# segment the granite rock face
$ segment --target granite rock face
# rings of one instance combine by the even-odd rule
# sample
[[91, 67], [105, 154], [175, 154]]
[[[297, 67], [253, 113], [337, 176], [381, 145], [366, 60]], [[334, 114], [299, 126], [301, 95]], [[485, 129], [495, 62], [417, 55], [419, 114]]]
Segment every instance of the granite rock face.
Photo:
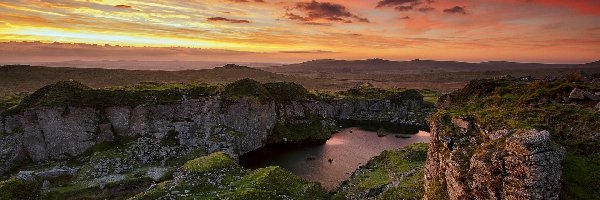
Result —
[[[198, 148], [209, 152], [223, 151], [235, 157], [261, 147], [271, 141], [287, 140], [287, 138], [273, 138], [273, 128], [278, 124], [292, 124], [302, 126], [317, 125], [322, 130], [330, 132], [320, 136], [308, 135], [291, 135], [298, 140], [309, 139], [326, 139], [337, 127], [337, 122], [341, 120], [362, 120], [388, 122], [396, 124], [417, 125], [425, 125], [427, 112], [422, 109], [423, 101], [410, 100], [393, 102], [382, 100], [355, 100], [345, 99], [325, 101], [312, 100], [283, 102], [267, 101], [252, 98], [224, 99], [217, 96], [213, 96], [163, 105], [146, 105], [96, 108], [86, 107], [48, 107], [30, 108], [20, 113], [7, 116], [0, 116], [0, 174], [4, 174], [23, 162], [29, 160], [39, 163], [50, 161], [59, 161], [79, 156], [88, 152], [94, 147], [101, 144], [129, 139], [146, 138], [158, 143], [174, 143], [177, 149], [165, 149], [162, 154], [167, 155], [174, 152], [186, 154]], [[276, 137], [287, 137], [285, 134]], [[137, 152], [141, 155], [147, 155], [142, 152]]]
[[559, 199], [561, 188], [562, 162], [565, 156], [565, 150], [551, 142], [549, 131], [527, 130], [500, 130], [491, 132], [482, 129], [470, 119], [455, 118], [444, 123], [438, 119], [433, 119], [431, 123], [432, 133], [432, 139], [429, 144], [428, 157], [425, 168], [425, 199]]

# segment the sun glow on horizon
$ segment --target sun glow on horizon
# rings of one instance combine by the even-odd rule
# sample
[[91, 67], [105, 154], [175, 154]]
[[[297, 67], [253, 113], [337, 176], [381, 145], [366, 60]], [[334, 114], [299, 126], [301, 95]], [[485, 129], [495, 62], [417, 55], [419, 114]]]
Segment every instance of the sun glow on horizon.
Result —
[[[524, 61], [583, 62], [599, 59], [595, 53], [600, 51], [600, 3], [557, 3], [553, 1], [537, 0], [529, 2], [516, 2], [512, 0], [458, 2], [443, 0], [428, 3], [426, 11], [413, 10], [399, 11], [391, 7], [379, 7], [376, 2], [331, 0], [315, 1], [302, 0], [279, 2], [267, 0], [263, 2], [230, 0], [224, 1], [210, 0], [199, 2], [184, 2], [167, 0], [163, 2], [129, 1], [96, 1], [78, 0], [66, 2], [32, 2], [28, 0], [18, 0], [0, 3], [0, 41], [33, 41], [75, 43], [102, 44], [142, 47], [185, 47], [219, 49], [261, 53], [275, 53], [282, 52], [295, 53], [295, 59], [309, 60], [322, 57], [342, 59], [362, 59], [376, 57], [399, 60], [416, 58], [450, 60], [478, 61], [503, 59]], [[455, 10], [448, 10], [455, 6], [459, 7]], [[331, 5], [333, 9], [324, 9]]]

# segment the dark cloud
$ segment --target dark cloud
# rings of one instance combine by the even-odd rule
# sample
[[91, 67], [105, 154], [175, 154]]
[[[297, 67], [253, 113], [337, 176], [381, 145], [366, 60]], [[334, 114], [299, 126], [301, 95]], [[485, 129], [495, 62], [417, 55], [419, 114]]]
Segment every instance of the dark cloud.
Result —
[[119, 4], [121, 5], [116, 5], [113, 7], [120, 8], [125, 8], [129, 9], [133, 7], [129, 5]]
[[222, 17], [211, 17], [206, 19], [209, 21], [216, 22], [221, 22], [238, 23], [250, 23], [250, 21], [246, 20], [242, 20], [226, 18]]
[[[246, 3], [251, 1], [249, 0], [231, 0], [229, 1], [240, 3]], [[262, 0], [253, 0], [253, 2], [263, 3], [266, 1]]]
[[302, 24], [308, 25], [323, 26], [330, 26], [333, 24], [329, 23], [325, 23], [313, 22], [305, 22]]
[[414, 7], [412, 6], [399, 6], [395, 7], [395, 10], [399, 11], [403, 12], [401, 11], [406, 11], [413, 10]]
[[427, 6], [426, 7], [422, 7], [417, 10], [421, 12], [427, 12], [436, 10], [435, 9], [435, 8]]
[[435, 1], [433, 0], [382, 0], [377, 3], [377, 8], [388, 7], [394, 8], [396, 10], [401, 12], [415, 10], [423, 12], [427, 12], [435, 9], [429, 6], [429, 5]]
[[453, 14], [459, 14], [466, 15], [467, 13], [465, 7], [458, 6], [454, 6], [454, 7], [442, 10], [446, 13]]
[[[351, 23], [355, 21], [368, 23], [370, 21], [366, 18], [360, 17], [356, 15], [349, 12], [345, 6], [338, 4], [326, 2], [318, 2], [314, 0], [310, 2], [297, 2], [293, 8], [288, 8], [288, 11], [285, 16], [289, 19], [299, 21], [309, 22], [317, 20], [323, 20], [334, 21], [338, 22]], [[303, 12], [303, 15], [293, 13], [293, 11]]]
[[406, 6], [408, 5], [412, 7], [413, 6], [418, 5], [422, 3], [421, 0], [383, 0], [378, 3], [377, 7], [393, 7], [402, 6]]

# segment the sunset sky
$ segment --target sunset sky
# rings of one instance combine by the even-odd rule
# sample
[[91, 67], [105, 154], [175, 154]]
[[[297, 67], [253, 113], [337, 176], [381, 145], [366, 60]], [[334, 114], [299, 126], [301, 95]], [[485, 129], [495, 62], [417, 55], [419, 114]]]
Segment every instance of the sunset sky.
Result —
[[[600, 59], [600, 0], [350, 0], [295, 1], [291, 0], [156, 0], [152, 1], [82, 0], [65, 1], [55, 0], [9, 0], [0, 2], [0, 42], [23, 41], [100, 44], [142, 47], [190, 47], [204, 49], [195, 51], [184, 48], [130, 48], [130, 52], [138, 52], [140, 56], [149, 55], [143, 52], [160, 49], [181, 52], [174, 56], [165, 56], [163, 59], [208, 60], [212, 58], [262, 62], [293, 62], [323, 58], [352, 59], [382, 58], [395, 60], [424, 59], [470, 61], [502, 60], [557, 63], [584, 63]], [[32, 43], [9, 44], [11, 52], [4, 47], [0, 54], [0, 59], [21, 59], [29, 51], [31, 56], [51, 57], [72, 47], [63, 45], [59, 48], [38, 48]], [[153, 59], [162, 59], [159, 52]], [[30, 48], [37, 48], [33, 54]], [[75, 47], [82, 49], [93, 47]]]

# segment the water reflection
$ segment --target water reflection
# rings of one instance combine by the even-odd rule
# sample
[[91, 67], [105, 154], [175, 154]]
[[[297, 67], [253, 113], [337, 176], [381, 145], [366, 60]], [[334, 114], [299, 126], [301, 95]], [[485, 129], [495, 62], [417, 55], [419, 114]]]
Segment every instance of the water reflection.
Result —
[[421, 131], [416, 134], [406, 135], [411, 137], [405, 138], [398, 137], [399, 135], [391, 134], [384, 137], [378, 137], [375, 132], [363, 130], [358, 128], [346, 128], [335, 134], [326, 143], [318, 145], [298, 146], [290, 147], [289, 145], [264, 148], [243, 156], [240, 160], [242, 166], [252, 169], [269, 166], [279, 166], [288, 170], [308, 180], [320, 182], [325, 187], [331, 190], [338, 186], [341, 182], [349, 177], [359, 166], [364, 164], [372, 157], [378, 155], [384, 150], [400, 148], [415, 143], [429, 141], [429, 133]]

